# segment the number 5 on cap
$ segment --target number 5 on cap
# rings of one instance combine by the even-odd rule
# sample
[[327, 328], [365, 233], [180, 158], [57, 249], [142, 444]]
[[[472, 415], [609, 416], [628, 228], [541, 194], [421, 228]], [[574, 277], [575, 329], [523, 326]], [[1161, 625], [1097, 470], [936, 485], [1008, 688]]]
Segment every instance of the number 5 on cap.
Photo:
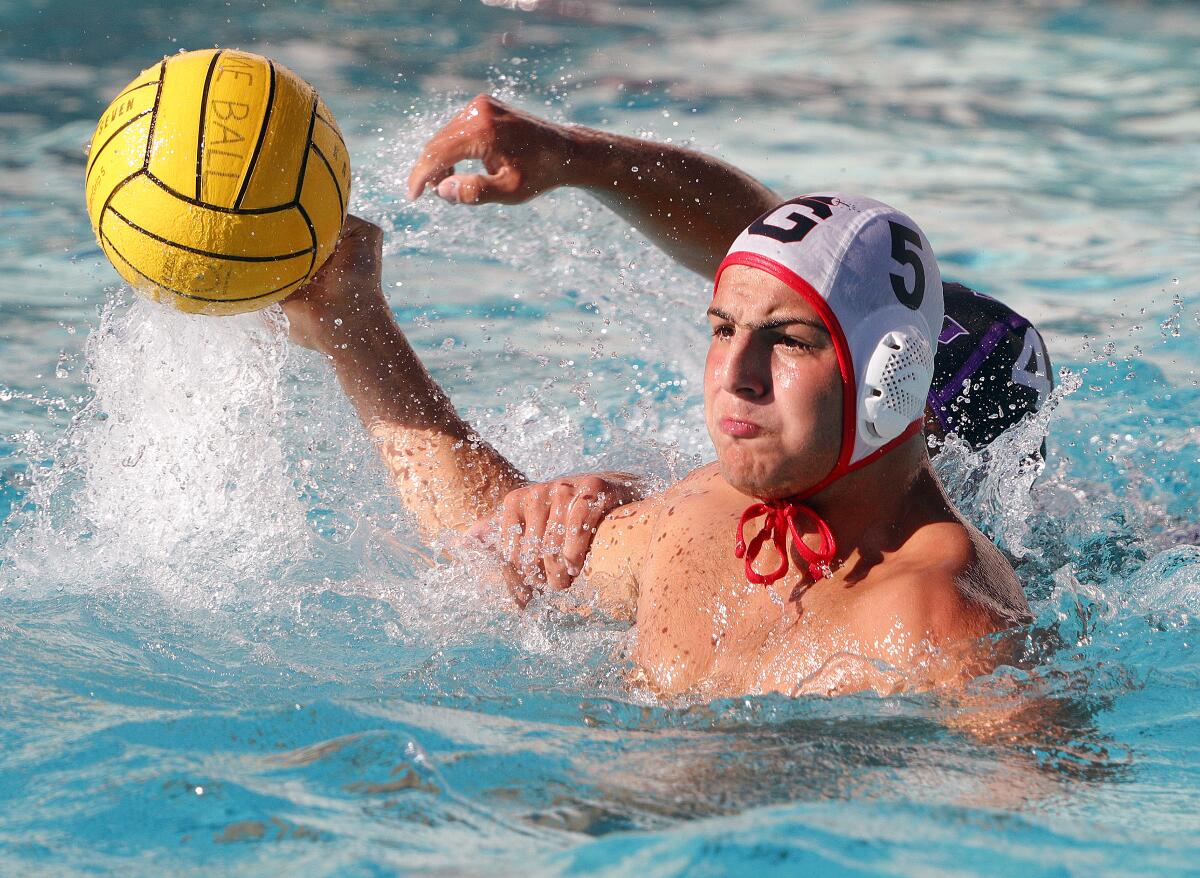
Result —
[[[922, 249], [920, 237], [914, 230], [893, 221], [889, 220], [892, 238], [891, 243], [891, 256], [898, 264], [911, 266], [914, 273], [914, 281], [912, 291], [908, 289], [904, 278], [900, 275], [893, 273], [889, 275], [894, 293], [901, 303], [912, 310], [917, 310], [923, 301], [925, 290], [925, 271], [919, 253]], [[912, 245], [916, 251], [908, 249], [908, 245]]]

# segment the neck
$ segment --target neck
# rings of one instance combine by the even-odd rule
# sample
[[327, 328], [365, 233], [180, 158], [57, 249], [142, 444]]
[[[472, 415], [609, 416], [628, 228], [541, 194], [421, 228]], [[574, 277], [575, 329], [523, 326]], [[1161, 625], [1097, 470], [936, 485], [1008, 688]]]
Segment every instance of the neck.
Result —
[[[905, 543], [917, 529], [931, 522], [957, 520], [932, 470], [922, 435], [917, 433], [866, 465], [839, 478], [816, 494], [789, 503], [766, 501], [748, 504], [738, 521], [734, 544], [735, 556], [743, 561], [746, 578], [752, 583], [771, 585], [787, 574], [795, 558], [814, 580], [832, 575], [831, 570], [855, 560], [851, 570], [859, 570], [862, 562], [870, 558], [869, 566]], [[778, 567], [768, 571], [755, 564], [765, 544], [772, 544], [779, 559]]]
[[901, 542], [922, 525], [932, 520], [952, 513], [930, 464], [923, 435], [918, 433], [867, 466], [843, 476], [805, 502], [826, 520], [837, 540], [839, 560], [845, 561], [855, 550], [864, 545], [878, 547]]

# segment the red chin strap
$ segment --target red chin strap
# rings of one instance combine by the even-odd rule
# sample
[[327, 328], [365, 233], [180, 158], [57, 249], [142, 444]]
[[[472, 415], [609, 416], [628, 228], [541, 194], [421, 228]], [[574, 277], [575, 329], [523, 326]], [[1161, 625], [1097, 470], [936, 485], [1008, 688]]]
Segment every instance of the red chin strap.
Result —
[[[748, 506], [740, 517], [736, 532], [735, 557], [743, 560], [747, 580], [752, 583], [770, 585], [787, 575], [790, 568], [788, 535], [795, 550], [807, 564], [807, 571], [810, 579], [832, 578], [837, 551], [836, 541], [828, 524], [816, 511], [802, 502], [825, 488], [838, 479], [876, 460], [921, 431], [923, 425], [921, 420], [915, 420], [902, 434], [852, 465], [835, 467], [827, 476], [811, 488], [792, 498], [780, 500], [761, 500]], [[771, 541], [781, 560], [775, 571], [764, 574], [755, 570], [753, 564], [767, 540]], [[819, 547], [814, 550], [807, 545], [797, 527], [797, 516], [803, 516], [814, 525], [820, 538]], [[745, 525], [765, 514], [766, 519], [760, 531], [747, 543], [744, 535]]]
[[[788, 573], [790, 565], [787, 537], [790, 533], [792, 543], [807, 564], [809, 576], [813, 579], [832, 577], [831, 565], [836, 556], [836, 542], [828, 525], [811, 507], [794, 501], [772, 501], [768, 500], [750, 505], [742, 514], [738, 524], [735, 547], [735, 556], [744, 561], [746, 579], [752, 583], [769, 585], [784, 577]], [[767, 538], [772, 540], [781, 560], [776, 570], [766, 574], [759, 574], [752, 565]], [[820, 547], [814, 551], [806, 545], [796, 527], [796, 515], [804, 514], [816, 527], [820, 536]], [[765, 514], [767, 518], [762, 528], [747, 546], [744, 536], [745, 524]]]

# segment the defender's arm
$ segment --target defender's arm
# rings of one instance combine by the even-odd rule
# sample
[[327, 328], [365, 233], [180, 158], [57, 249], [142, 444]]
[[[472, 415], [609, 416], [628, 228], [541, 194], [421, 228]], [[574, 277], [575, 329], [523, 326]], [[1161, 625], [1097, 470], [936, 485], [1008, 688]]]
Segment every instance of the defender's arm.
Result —
[[[409, 175], [408, 195], [415, 199], [430, 185], [445, 199], [464, 204], [523, 202], [560, 185], [584, 187], [652, 240], [672, 258], [696, 272], [711, 277], [730, 244], [746, 225], [781, 201], [768, 188], [730, 164], [684, 147], [617, 135], [580, 126], [559, 125], [508, 106], [486, 95], [479, 95], [429, 140]], [[456, 162], [478, 158], [485, 165], [485, 174], [455, 174]]]

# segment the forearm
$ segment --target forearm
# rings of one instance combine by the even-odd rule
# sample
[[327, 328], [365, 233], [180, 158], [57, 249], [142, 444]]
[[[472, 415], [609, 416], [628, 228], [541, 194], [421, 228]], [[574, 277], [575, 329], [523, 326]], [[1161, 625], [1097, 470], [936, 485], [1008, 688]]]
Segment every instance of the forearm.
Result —
[[573, 146], [567, 170], [567, 183], [586, 189], [647, 236], [676, 261], [703, 275], [712, 276], [733, 240], [754, 219], [779, 203], [779, 198], [765, 186], [738, 169], [715, 158], [674, 145], [636, 139], [581, 127], [569, 128]]
[[429, 374], [397, 325], [391, 321], [381, 321], [345, 347], [332, 351], [331, 358], [340, 384], [375, 441], [400, 497], [427, 536], [449, 528], [462, 529], [491, 514], [507, 493], [527, 482], [514, 466], [479, 437], [458, 414], [446, 395]]

